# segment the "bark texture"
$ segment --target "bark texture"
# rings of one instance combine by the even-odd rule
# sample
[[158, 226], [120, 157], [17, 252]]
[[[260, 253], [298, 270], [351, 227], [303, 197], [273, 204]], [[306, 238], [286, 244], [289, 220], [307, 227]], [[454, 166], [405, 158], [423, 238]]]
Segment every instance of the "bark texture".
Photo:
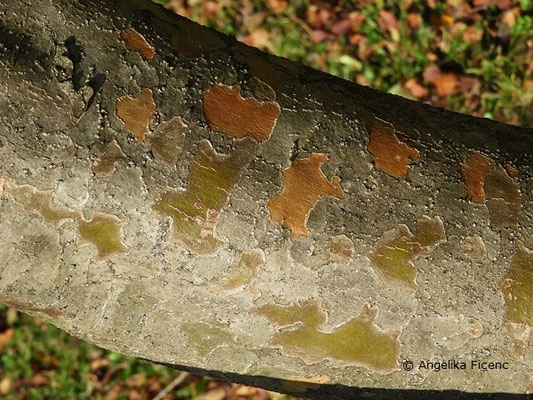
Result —
[[[487, 397], [481, 392], [506, 393], [505, 397], [524, 397], [533, 391], [533, 348], [530, 338], [533, 310], [533, 131], [453, 113], [366, 88], [264, 53], [173, 14], [146, 0], [34, 0], [9, 0], [0, 6], [0, 302], [44, 318], [74, 335], [108, 349], [208, 375], [317, 399], [358, 398]], [[439, 372], [427, 362], [441, 363]]]

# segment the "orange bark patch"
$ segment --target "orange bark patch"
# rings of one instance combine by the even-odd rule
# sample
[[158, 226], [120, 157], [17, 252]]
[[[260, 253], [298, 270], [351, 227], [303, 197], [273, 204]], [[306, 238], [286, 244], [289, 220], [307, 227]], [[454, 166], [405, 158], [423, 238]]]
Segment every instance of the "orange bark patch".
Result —
[[206, 119], [211, 129], [223, 132], [238, 138], [250, 136], [260, 142], [268, 140], [273, 130], [281, 110], [277, 102], [260, 102], [253, 98], [242, 98], [240, 92], [240, 87], [231, 87], [223, 85], [215, 84], [204, 94], [203, 106]]
[[143, 89], [140, 93], [138, 98], [136, 99], [129, 96], [123, 96], [117, 99], [116, 109], [117, 108], [116, 114], [125, 124], [124, 130], [131, 133], [135, 136], [137, 142], [142, 141], [149, 130], [149, 122], [155, 110], [155, 103], [153, 99], [153, 95], [151, 89]]
[[125, 48], [128, 50], [137, 52], [141, 55], [144, 60], [151, 60], [155, 54], [155, 50], [146, 40], [143, 36], [132, 28], [128, 28], [120, 32], [120, 36], [124, 42]]
[[419, 159], [420, 155], [418, 150], [411, 148], [404, 143], [399, 141], [394, 128], [391, 124], [376, 118], [366, 120], [369, 137], [368, 151], [373, 155], [375, 167], [381, 170], [391, 176], [398, 179], [402, 178], [406, 175], [408, 168], [408, 159], [415, 160]]
[[308, 218], [311, 211], [319, 199], [324, 196], [331, 195], [341, 199], [345, 196], [340, 185], [340, 177], [334, 176], [330, 182], [321, 170], [321, 166], [327, 159], [327, 155], [320, 153], [312, 153], [310, 157], [301, 159], [296, 159], [290, 167], [286, 168], [283, 172], [283, 180], [284, 184], [283, 189], [279, 192], [268, 202], [267, 207], [272, 218], [291, 230], [291, 238], [308, 235], [308, 230], [306, 224]]
[[112, 140], [104, 149], [102, 154], [98, 160], [93, 163], [92, 168], [93, 173], [98, 174], [108, 174], [112, 173], [115, 169], [115, 162], [126, 159], [127, 158], [115, 140]]
[[491, 158], [476, 151], [469, 151], [465, 164], [461, 164], [461, 173], [464, 185], [467, 191], [470, 200], [477, 203], [485, 203], [485, 192], [483, 187], [486, 176], [490, 173], [495, 163]]

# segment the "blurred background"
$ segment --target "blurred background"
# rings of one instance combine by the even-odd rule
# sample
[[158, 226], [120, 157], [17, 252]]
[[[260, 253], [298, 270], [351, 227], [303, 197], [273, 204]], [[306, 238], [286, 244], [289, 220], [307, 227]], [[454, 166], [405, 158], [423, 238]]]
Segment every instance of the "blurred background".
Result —
[[[533, 0], [358, 0], [331, 1], [309, 0], [209, 0], [158, 0], [157, 2], [195, 21], [236, 37], [245, 43], [358, 83], [455, 111], [533, 128]], [[116, 399], [139, 400], [152, 399], [233, 400], [288, 400], [294, 398], [240, 385], [216, 382], [103, 350], [70, 336], [49, 324], [0, 305], [0, 399]]]

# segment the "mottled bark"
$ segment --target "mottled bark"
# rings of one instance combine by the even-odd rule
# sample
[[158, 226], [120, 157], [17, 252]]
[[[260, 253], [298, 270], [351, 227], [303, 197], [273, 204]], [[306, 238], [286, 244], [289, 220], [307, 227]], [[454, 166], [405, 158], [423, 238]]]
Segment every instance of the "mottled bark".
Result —
[[[366, 88], [264, 53], [173, 14], [146, 0], [119, 1], [11, 0], [0, 5], [0, 296], [0, 302], [43, 318], [77, 336], [108, 349], [208, 375], [318, 399], [371, 397], [387, 399], [439, 397], [487, 392], [525, 395], [533, 390], [533, 252], [533, 131], [450, 112]], [[450, 361], [465, 362], [466, 369], [424, 369], [426, 361]], [[476, 361], [506, 363], [507, 367], [482, 371]]]

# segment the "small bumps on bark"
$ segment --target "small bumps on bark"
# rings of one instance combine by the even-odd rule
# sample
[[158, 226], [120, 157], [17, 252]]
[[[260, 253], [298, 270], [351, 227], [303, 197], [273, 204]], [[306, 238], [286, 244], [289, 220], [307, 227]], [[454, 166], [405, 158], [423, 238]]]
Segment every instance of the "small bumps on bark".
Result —
[[257, 151], [257, 142], [250, 138], [234, 141], [234, 150], [229, 154], [218, 154], [208, 140], [203, 140], [198, 143], [195, 155], [189, 166], [189, 175], [187, 188], [181, 191], [167, 190], [155, 203], [153, 208], [162, 214], [172, 218], [175, 237], [179, 240], [191, 251], [197, 253], [211, 253], [219, 246], [219, 242], [214, 235], [214, 230], [217, 224], [220, 213], [228, 201], [233, 188], [240, 180], [243, 173]]
[[192, 59], [196, 59], [202, 57], [202, 51], [198, 44], [191, 40], [190, 36], [188, 34], [180, 32], [172, 35], [170, 39], [170, 44], [174, 49], [187, 58]]
[[124, 43], [124, 45], [127, 50], [136, 52], [140, 54], [142, 58], [146, 61], [151, 60], [155, 54], [155, 48], [149, 44], [143, 36], [132, 28], [128, 28], [120, 32], [120, 36]]
[[320, 153], [313, 153], [307, 158], [295, 159], [291, 165], [283, 171], [283, 188], [268, 202], [267, 207], [273, 220], [278, 221], [282, 226], [287, 227], [291, 230], [291, 238], [295, 238], [309, 234], [306, 224], [310, 213], [320, 198], [328, 195], [343, 199], [345, 195], [341, 187], [339, 177], [334, 176], [330, 182], [321, 170], [321, 165], [325, 163], [328, 155]]
[[151, 145], [154, 155], [162, 160], [166, 163], [172, 165], [176, 163], [181, 153], [183, 144], [188, 126], [182, 121], [180, 117], [173, 117], [173, 118], [158, 125], [153, 135], [149, 135], [147, 138]]
[[252, 97], [246, 98], [242, 98], [240, 87], [237, 86], [233, 87], [216, 84], [205, 92], [203, 102], [204, 113], [209, 126], [213, 130], [222, 132], [240, 139], [249, 136], [260, 142], [264, 142], [270, 138], [281, 111], [280, 106], [275, 102], [270, 101], [266, 102], [261, 102]]
[[374, 163], [375, 167], [393, 177], [399, 179], [404, 178], [408, 170], [408, 159], [417, 160], [421, 157], [418, 150], [410, 147], [398, 139], [394, 126], [391, 124], [375, 117], [365, 117], [365, 125], [369, 135], [368, 151], [373, 155]]
[[395, 229], [385, 232], [369, 255], [372, 266], [386, 285], [402, 287], [413, 291], [417, 289], [416, 277], [417, 271], [415, 266], [412, 261], [419, 255], [428, 255], [438, 243], [446, 241], [445, 229], [441, 219], [438, 217], [431, 218], [427, 216], [423, 216], [417, 223], [415, 234], [412, 234], [407, 226], [403, 224], [398, 225]]
[[321, 327], [326, 321], [326, 315], [317, 301], [303, 305], [295, 304], [288, 306], [283, 306], [270, 303], [258, 308], [254, 311], [279, 327], [287, 327], [276, 331], [270, 345], [281, 348], [286, 355], [300, 358], [309, 364], [318, 362], [328, 359], [337, 365], [359, 365], [370, 369], [384, 372], [393, 370], [398, 367], [398, 362], [400, 343], [398, 339], [401, 331], [384, 332], [376, 326], [375, 322], [378, 310], [365, 305], [359, 316], [351, 319], [328, 333], [321, 331]]
[[125, 123], [124, 130], [134, 135], [137, 142], [141, 142], [149, 131], [149, 124], [156, 107], [153, 97], [153, 92], [149, 89], [143, 89], [140, 93], [138, 98], [133, 98], [129, 96], [123, 96], [118, 98], [116, 102], [116, 114]]
[[115, 139], [104, 148], [104, 149], [101, 155], [92, 165], [92, 169], [93, 173], [98, 174], [111, 174], [115, 169], [115, 163], [122, 160], [126, 160], [127, 158], [118, 144]]

